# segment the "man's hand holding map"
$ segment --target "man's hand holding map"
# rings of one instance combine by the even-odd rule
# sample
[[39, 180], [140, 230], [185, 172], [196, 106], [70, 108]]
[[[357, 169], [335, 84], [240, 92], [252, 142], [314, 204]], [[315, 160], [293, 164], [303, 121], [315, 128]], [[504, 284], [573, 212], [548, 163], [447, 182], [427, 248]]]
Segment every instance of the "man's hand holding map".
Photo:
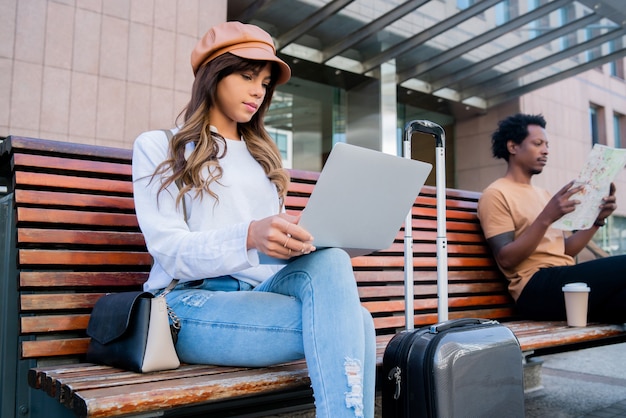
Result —
[[599, 207], [602, 202], [602, 198], [608, 195], [610, 185], [626, 164], [626, 149], [617, 149], [602, 145], [595, 144], [583, 168], [574, 185], [584, 184], [584, 189], [570, 197], [581, 201], [575, 211], [565, 215], [554, 223], [554, 227], [565, 230], [581, 230], [590, 228], [594, 223], [600, 211]]

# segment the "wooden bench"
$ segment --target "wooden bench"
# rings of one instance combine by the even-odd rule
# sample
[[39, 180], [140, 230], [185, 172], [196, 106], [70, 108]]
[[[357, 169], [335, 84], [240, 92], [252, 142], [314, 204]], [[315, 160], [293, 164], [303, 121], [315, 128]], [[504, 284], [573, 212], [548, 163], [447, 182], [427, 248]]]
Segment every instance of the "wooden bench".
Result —
[[[68, 416], [92, 417], [155, 413], [160, 414], [207, 412], [231, 416], [252, 411], [285, 412], [313, 406], [307, 371], [303, 361], [257, 369], [188, 365], [172, 371], [140, 374], [84, 363], [83, 357], [89, 341], [85, 334], [91, 308], [103, 293], [139, 289], [146, 279], [151, 263], [134, 212], [131, 177], [131, 152], [127, 150], [26, 138], [13, 136], [0, 143], [0, 218], [3, 226], [2, 261], [3, 318], [9, 318], [5, 340], [10, 348], [3, 351], [3, 363], [15, 368], [18, 378], [17, 391], [26, 383], [38, 393], [48, 393], [47, 402], [65, 405]], [[585, 328], [568, 328], [564, 322], [531, 322], [517, 319], [506, 285], [485, 243], [475, 212], [479, 193], [447, 189], [447, 239], [450, 318], [477, 317], [497, 319], [512, 329], [526, 354], [530, 356], [626, 341], [626, 328], [617, 325], [591, 324]], [[352, 259], [362, 303], [373, 315], [377, 332], [379, 365], [388, 340], [405, 325], [403, 274], [403, 231], [399, 231], [396, 242], [387, 250]], [[435, 189], [426, 185], [413, 207], [414, 265], [414, 322], [416, 327], [437, 322], [436, 249], [436, 206]], [[302, 210], [319, 174], [294, 170], [286, 204], [289, 212]], [[16, 401], [15, 410], [34, 408]], [[43, 416], [51, 416], [51, 406]]]

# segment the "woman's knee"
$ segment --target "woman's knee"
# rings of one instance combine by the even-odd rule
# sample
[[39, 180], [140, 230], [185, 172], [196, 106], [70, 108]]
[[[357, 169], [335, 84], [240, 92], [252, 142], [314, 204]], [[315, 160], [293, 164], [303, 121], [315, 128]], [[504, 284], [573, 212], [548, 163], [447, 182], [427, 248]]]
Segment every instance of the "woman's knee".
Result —
[[331, 290], [340, 291], [341, 288], [356, 289], [356, 284], [350, 258], [346, 252], [340, 249], [334, 248], [328, 248], [315, 253], [316, 257], [310, 260], [312, 262], [308, 271], [315, 286], [328, 286]]
[[348, 254], [343, 250], [339, 248], [326, 248], [310, 253], [315, 259], [315, 263], [319, 262], [331, 268], [344, 268], [347, 266], [351, 266], [350, 258]]

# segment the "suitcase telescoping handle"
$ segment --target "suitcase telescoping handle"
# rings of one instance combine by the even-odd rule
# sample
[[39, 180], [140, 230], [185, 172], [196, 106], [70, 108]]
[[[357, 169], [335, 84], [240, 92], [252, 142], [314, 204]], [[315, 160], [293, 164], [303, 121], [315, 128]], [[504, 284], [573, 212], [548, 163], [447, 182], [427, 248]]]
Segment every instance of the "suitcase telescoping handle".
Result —
[[[446, 193], [445, 170], [445, 131], [439, 124], [426, 120], [415, 120], [408, 123], [405, 128], [405, 136], [403, 154], [405, 158], [411, 158], [411, 141], [413, 133], [417, 132], [431, 135], [435, 138], [436, 146], [436, 191], [437, 213], [437, 281], [438, 303], [438, 322], [448, 321], [448, 278], [446, 228]], [[405, 251], [405, 302], [406, 330], [414, 329], [413, 311], [413, 274], [412, 229], [412, 215], [410, 211], [406, 218], [404, 239]]]

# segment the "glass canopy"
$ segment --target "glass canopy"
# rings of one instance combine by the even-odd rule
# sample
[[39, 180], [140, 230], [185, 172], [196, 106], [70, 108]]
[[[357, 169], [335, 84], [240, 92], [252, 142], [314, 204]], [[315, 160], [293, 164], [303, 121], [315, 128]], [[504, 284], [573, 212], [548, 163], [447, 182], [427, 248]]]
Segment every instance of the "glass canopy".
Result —
[[227, 19], [253, 23], [266, 29], [275, 39], [281, 56], [291, 64], [298, 77], [345, 88], [365, 77], [379, 77], [381, 64], [392, 62], [395, 66], [397, 84], [406, 89], [481, 109], [487, 109], [536, 89], [626, 56], [626, 9], [622, 0], [381, 0], [229, 0]]

